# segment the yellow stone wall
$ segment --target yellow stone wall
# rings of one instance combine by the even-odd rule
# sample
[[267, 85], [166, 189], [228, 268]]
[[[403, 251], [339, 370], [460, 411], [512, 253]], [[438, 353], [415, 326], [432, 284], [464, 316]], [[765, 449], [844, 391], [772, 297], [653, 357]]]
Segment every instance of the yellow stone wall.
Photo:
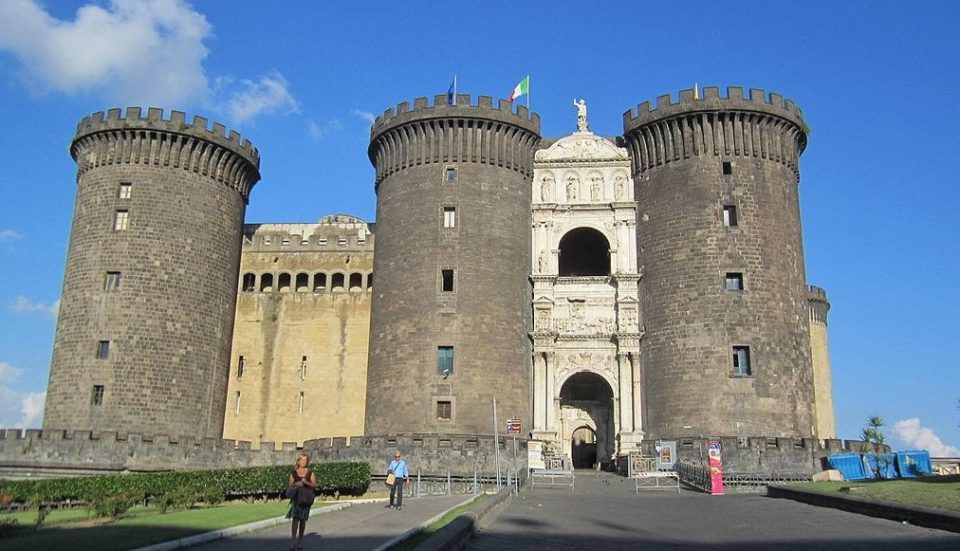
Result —
[[[232, 361], [225, 412], [224, 438], [249, 441], [257, 448], [260, 442], [302, 442], [319, 437], [363, 435], [373, 253], [373, 237], [370, 226], [359, 219], [343, 215], [326, 217], [317, 224], [246, 225], [231, 357]], [[243, 374], [239, 373], [240, 357], [243, 361]]]

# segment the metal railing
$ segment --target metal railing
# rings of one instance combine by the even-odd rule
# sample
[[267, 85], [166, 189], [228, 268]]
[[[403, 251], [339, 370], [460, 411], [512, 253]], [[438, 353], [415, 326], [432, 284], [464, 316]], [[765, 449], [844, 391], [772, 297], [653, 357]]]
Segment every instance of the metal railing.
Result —
[[[765, 491], [768, 484], [775, 484], [810, 481], [811, 475], [807, 473], [783, 472], [759, 473], [723, 472], [724, 487], [726, 491], [737, 493], [760, 493]], [[711, 485], [709, 469], [680, 461], [675, 466], [682, 483], [705, 492], [711, 492]]]
[[[456, 475], [449, 472], [442, 474], [425, 474], [419, 471], [408, 480], [405, 486], [405, 494], [411, 496], [451, 495], [456, 494], [476, 494], [488, 491], [497, 491], [503, 487], [511, 487], [516, 493], [526, 478], [525, 473], [519, 473], [512, 469], [506, 469], [499, 481], [495, 475], [486, 475], [476, 472], [472, 475]], [[374, 475], [372, 479], [372, 484], [384, 484], [386, 476], [382, 475]]]

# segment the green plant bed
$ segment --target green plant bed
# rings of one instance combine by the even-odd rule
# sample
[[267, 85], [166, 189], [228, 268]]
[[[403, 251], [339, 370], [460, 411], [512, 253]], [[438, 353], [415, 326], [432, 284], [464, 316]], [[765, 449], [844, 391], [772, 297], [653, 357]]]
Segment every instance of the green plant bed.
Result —
[[953, 481], [941, 482], [934, 477], [921, 479], [909, 480], [860, 481], [824, 482], [806, 482], [793, 484], [792, 487], [826, 493], [840, 492], [847, 496], [853, 496], [888, 503], [909, 505], [956, 512], [960, 512], [960, 482]]
[[[35, 530], [31, 528], [22, 528], [9, 537], [0, 540], [0, 546], [5, 551], [45, 549], [98, 550], [118, 550], [135, 548], [284, 515], [288, 509], [288, 501], [271, 501], [258, 503], [231, 503], [213, 507], [205, 507], [162, 514], [152, 507], [134, 507], [122, 518], [114, 521], [102, 520], [64, 521]], [[0, 519], [26, 514], [29, 523], [33, 523], [29, 513], [15, 513], [7, 515], [0, 515]], [[55, 518], [53, 512], [49, 518]]]

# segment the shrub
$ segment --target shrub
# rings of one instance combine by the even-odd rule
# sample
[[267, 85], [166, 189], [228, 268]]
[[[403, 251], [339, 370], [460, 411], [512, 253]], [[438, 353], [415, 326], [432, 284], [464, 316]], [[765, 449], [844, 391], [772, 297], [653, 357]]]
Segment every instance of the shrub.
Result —
[[91, 506], [96, 517], [100, 518], [104, 518], [108, 517], [114, 519], [119, 518], [124, 515], [127, 511], [143, 499], [142, 494], [132, 493], [122, 493], [113, 495], [103, 495], [95, 497], [91, 502]]

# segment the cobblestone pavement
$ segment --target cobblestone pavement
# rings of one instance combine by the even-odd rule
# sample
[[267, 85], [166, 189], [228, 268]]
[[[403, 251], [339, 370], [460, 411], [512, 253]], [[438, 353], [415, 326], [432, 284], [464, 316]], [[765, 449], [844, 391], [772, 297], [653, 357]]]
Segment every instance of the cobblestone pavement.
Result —
[[[361, 551], [374, 549], [439, 514], [472, 498], [466, 494], [453, 496], [405, 497], [402, 511], [389, 510], [385, 501], [355, 504], [340, 511], [320, 514], [313, 513], [307, 524], [304, 539], [304, 550], [345, 551]], [[250, 551], [269, 550], [273, 551], [290, 549], [290, 520], [278, 525], [255, 532], [243, 534], [196, 547], [203, 551], [235, 550]]]
[[562, 487], [527, 488], [485, 528], [469, 547], [471, 551], [543, 550], [558, 551], [587, 550], [594, 551], [703, 549], [756, 550], [763, 549], [819, 551], [848, 549], [877, 550], [895, 549], [932, 551], [960, 549], [960, 534], [924, 528], [786, 500], [748, 494], [713, 496], [690, 491], [643, 490], [636, 496], [633, 481], [607, 473], [578, 473], [574, 492]]

